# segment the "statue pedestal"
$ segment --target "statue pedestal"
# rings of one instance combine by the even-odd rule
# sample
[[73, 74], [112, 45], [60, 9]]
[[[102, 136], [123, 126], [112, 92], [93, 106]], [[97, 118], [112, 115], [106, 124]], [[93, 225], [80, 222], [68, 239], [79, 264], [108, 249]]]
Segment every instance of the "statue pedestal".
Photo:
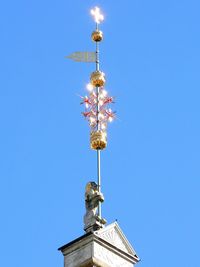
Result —
[[102, 229], [92, 232], [87, 233], [79, 238], [63, 246], [58, 249], [64, 254], [64, 267], [130, 267], [137, 263], [139, 259], [134, 250], [124, 235], [119, 226], [116, 222], [109, 225]]

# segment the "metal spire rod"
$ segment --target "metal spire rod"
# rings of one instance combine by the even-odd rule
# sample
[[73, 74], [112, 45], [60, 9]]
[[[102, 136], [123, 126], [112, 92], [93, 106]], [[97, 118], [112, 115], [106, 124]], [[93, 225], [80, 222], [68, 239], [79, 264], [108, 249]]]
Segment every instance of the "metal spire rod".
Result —
[[[84, 221], [85, 225], [84, 230], [87, 232], [91, 230], [103, 228], [106, 223], [106, 219], [102, 218], [101, 205], [104, 201], [104, 197], [101, 191], [101, 151], [107, 147], [107, 123], [112, 122], [115, 117], [115, 113], [111, 109], [109, 105], [113, 103], [113, 97], [108, 95], [108, 93], [105, 89], [106, 78], [104, 72], [100, 71], [99, 52], [99, 44], [103, 39], [103, 32], [99, 30], [99, 24], [105, 19], [98, 7], [93, 8], [95, 9], [91, 9], [91, 14], [94, 18], [96, 25], [95, 29], [92, 33], [91, 38], [96, 44], [96, 51], [90, 52], [75, 52], [66, 57], [78, 62], [93, 62], [96, 66], [95, 71], [92, 72], [90, 76], [90, 83], [88, 83], [86, 87], [90, 93], [83, 97], [81, 95], [82, 102], [80, 103], [85, 105], [85, 111], [81, 113], [88, 120], [90, 128], [90, 149], [96, 150], [97, 156], [97, 182], [89, 182], [86, 187], [86, 193], [87, 197], [85, 198], [86, 208], [86, 214], [84, 217]], [[91, 219], [91, 209], [93, 210], [92, 213], [94, 213]]]
[[[98, 190], [100, 194], [101, 192], [101, 154], [100, 149], [97, 149], [97, 180]], [[100, 109], [99, 102], [99, 86], [96, 87], [97, 101], [97, 128], [98, 132], [100, 130], [99, 123], [99, 113]], [[96, 42], [96, 71], [99, 71], [99, 64], [100, 66], [99, 57], [99, 44], [100, 43]], [[101, 212], [101, 202], [99, 202], [98, 205], [98, 215], [100, 218], [102, 217]], [[98, 31], [98, 23], [96, 23], [96, 31]]]
[[[105, 89], [105, 81], [106, 83], [105, 74], [100, 70], [99, 51], [99, 44], [103, 39], [103, 32], [99, 30], [99, 24], [104, 18], [99, 8], [96, 7], [90, 11], [94, 18], [96, 25], [95, 29], [92, 33], [91, 38], [95, 43], [96, 47], [96, 52], [79, 53], [75, 53], [69, 56], [76, 61], [83, 61], [87, 57], [89, 58], [84, 62], [95, 62], [96, 67], [94, 72], [91, 73], [90, 78], [90, 83], [86, 86], [89, 92], [89, 96], [82, 97], [81, 96], [82, 100], [81, 104], [85, 104], [85, 112], [82, 112], [83, 116], [88, 120], [91, 129], [90, 134], [90, 145], [91, 149], [96, 150], [97, 156], [97, 182], [91, 182], [90, 185], [94, 187], [93, 189], [95, 192], [95, 203], [94, 220], [95, 222], [93, 226], [94, 229], [98, 229], [103, 227], [106, 222], [106, 220], [102, 218], [101, 204], [104, 200], [103, 194], [101, 192], [101, 150], [105, 149], [107, 145], [107, 133], [106, 131], [108, 122], [111, 122], [115, 117], [114, 113], [110, 108], [110, 106], [113, 102], [113, 97], [109, 96], [107, 91]], [[88, 225], [88, 220], [85, 220], [86, 223], [85, 226], [86, 231], [92, 227]]]

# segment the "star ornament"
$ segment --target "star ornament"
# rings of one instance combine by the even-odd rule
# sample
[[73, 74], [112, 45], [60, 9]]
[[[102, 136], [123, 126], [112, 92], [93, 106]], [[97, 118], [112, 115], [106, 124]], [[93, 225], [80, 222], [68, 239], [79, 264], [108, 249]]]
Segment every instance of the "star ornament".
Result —
[[104, 19], [103, 13], [102, 15], [99, 7], [95, 7], [94, 9], [91, 9], [91, 14], [94, 18], [95, 21], [98, 25], [101, 21], [105, 20]]

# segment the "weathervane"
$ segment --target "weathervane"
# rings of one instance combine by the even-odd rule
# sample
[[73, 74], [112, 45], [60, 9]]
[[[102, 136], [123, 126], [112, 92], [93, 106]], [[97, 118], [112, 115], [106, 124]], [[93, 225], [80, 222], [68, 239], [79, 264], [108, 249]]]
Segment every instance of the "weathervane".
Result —
[[113, 97], [110, 97], [104, 87], [106, 82], [105, 75], [100, 69], [99, 52], [99, 44], [103, 39], [103, 33], [99, 29], [99, 24], [105, 19], [98, 7], [91, 10], [91, 14], [94, 18], [96, 25], [96, 29], [92, 32], [91, 39], [95, 42], [96, 46], [96, 52], [76, 52], [67, 57], [75, 61], [80, 62], [96, 62], [96, 70], [92, 72], [90, 78], [90, 83], [86, 86], [89, 92], [88, 96], [83, 96], [81, 104], [85, 104], [85, 111], [81, 114], [89, 121], [90, 131], [90, 148], [97, 151], [97, 184], [94, 182], [89, 182], [86, 186], [85, 200], [86, 206], [86, 213], [84, 217], [84, 230], [87, 232], [91, 231], [96, 230], [103, 227], [106, 222], [106, 220], [102, 218], [101, 211], [101, 204], [104, 200], [103, 194], [101, 192], [101, 177], [100, 158], [101, 150], [105, 149], [107, 145], [107, 123], [112, 121], [115, 117], [115, 113], [111, 110], [110, 106], [113, 102]]

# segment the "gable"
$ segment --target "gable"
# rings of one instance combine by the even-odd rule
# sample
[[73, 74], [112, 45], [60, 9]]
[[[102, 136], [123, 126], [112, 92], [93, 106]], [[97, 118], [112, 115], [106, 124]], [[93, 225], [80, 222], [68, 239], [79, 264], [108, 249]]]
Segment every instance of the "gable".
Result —
[[117, 222], [115, 222], [111, 224], [102, 229], [95, 232], [96, 235], [106, 241], [118, 248], [125, 252], [130, 254], [134, 256], [136, 255], [136, 253], [132, 246], [130, 244], [120, 228]]

